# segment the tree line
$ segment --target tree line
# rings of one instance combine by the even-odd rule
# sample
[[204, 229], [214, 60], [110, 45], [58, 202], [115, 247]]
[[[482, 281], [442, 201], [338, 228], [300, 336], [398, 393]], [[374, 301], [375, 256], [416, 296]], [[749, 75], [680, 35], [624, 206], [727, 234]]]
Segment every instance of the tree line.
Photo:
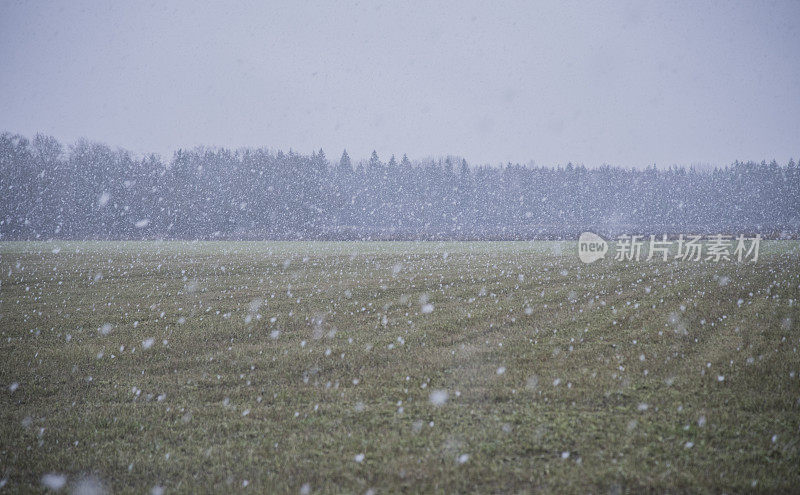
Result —
[[155, 154], [140, 156], [83, 139], [66, 148], [53, 137], [37, 135], [32, 139], [9, 133], [0, 134], [0, 240], [65, 239], [514, 239], [574, 238], [585, 229], [602, 234], [759, 233], [766, 237], [795, 236], [800, 232], [800, 172], [797, 162], [737, 162], [725, 167], [699, 170], [685, 167], [630, 169], [607, 166], [592, 168], [570, 164], [553, 168], [510, 164], [502, 166], [472, 166], [459, 157], [411, 161], [405, 155], [382, 160], [374, 151], [369, 159], [353, 163], [345, 150], [338, 160], [329, 160], [323, 150], [309, 154], [256, 149], [197, 148], [177, 151], [168, 162]]

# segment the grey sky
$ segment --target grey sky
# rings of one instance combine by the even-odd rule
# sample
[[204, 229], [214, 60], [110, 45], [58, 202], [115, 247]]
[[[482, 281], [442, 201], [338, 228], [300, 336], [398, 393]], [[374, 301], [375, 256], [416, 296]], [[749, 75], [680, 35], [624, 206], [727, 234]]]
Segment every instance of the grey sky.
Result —
[[604, 163], [629, 166], [705, 163], [726, 164], [736, 159], [797, 159], [800, 148], [800, 2], [522, 2], [497, 5], [493, 2], [270, 2], [197, 4], [193, 2], [3, 2], [0, 19], [0, 129], [30, 135], [42, 131], [70, 143], [81, 136], [138, 152], [155, 151], [169, 158], [176, 148], [199, 145], [261, 146], [306, 152], [322, 147], [336, 160], [345, 146], [354, 158], [364, 158], [375, 148], [383, 159], [392, 153], [418, 157], [460, 154], [473, 163], [526, 162], [552, 166], [570, 161], [595, 166]]

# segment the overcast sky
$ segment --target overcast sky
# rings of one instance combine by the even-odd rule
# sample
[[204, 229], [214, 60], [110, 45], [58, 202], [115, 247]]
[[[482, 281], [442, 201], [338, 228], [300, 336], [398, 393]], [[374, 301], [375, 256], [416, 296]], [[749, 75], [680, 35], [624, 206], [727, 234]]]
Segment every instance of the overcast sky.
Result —
[[474, 163], [535, 162], [539, 165], [574, 163], [632, 166], [708, 163], [722, 166], [736, 159], [787, 159], [800, 153], [800, 2], [669, 2], [465, 2], [225, 2], [202, 4], [187, 2], [35, 2], [0, 2], [0, 129], [31, 135], [41, 131], [69, 143], [82, 137], [139, 152], [153, 151], [170, 158], [175, 149], [198, 145], [257, 146], [306, 152], [323, 147], [331, 159], [338, 159], [344, 147], [355, 158], [365, 158], [375, 148], [382, 158], [406, 152], [413, 158], [458, 154]]

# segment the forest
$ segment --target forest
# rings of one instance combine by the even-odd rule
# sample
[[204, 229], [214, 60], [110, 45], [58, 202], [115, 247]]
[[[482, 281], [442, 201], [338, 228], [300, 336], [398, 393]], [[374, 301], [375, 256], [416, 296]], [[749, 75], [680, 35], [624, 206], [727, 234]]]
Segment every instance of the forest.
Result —
[[345, 150], [339, 159], [330, 160], [322, 149], [309, 154], [261, 149], [198, 148], [176, 151], [168, 161], [155, 154], [139, 155], [83, 139], [67, 147], [52, 137], [39, 134], [31, 139], [7, 132], [0, 135], [0, 240], [82, 239], [408, 240], [506, 240], [574, 238], [585, 229], [602, 234], [760, 234], [768, 238], [795, 238], [800, 230], [800, 171], [797, 163], [740, 161], [718, 168], [683, 167], [626, 169], [606, 165], [594, 168], [570, 164], [556, 167], [508, 164], [502, 166], [474, 165], [457, 156], [420, 160], [392, 156], [384, 161], [374, 151], [369, 160], [353, 161]]

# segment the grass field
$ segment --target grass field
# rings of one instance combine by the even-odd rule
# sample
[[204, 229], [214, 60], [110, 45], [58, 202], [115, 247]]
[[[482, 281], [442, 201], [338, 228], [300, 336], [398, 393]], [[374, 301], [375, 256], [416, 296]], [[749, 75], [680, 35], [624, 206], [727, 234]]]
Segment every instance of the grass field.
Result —
[[264, 243], [96, 242], [0, 243], [0, 477], [4, 491], [34, 491], [52, 487], [102, 486], [115, 492], [250, 492], [580, 492], [784, 492], [800, 490], [800, 246], [795, 241], [764, 242], [759, 263], [615, 262], [579, 263], [573, 243]]

